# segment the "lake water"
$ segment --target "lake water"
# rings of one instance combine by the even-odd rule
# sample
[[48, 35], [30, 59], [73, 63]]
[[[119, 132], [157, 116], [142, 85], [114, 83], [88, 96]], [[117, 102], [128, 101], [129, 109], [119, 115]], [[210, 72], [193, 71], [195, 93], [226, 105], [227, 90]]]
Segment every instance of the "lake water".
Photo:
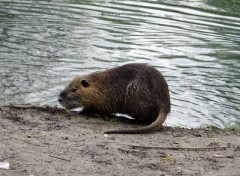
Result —
[[44, 1], [18, 0], [0, 0], [0, 105], [23, 103], [58, 105], [57, 96], [60, 90], [75, 76], [120, 65], [131, 62], [139, 62], [151, 64], [163, 73], [170, 87], [172, 106], [172, 111], [166, 123], [168, 125], [191, 127], [196, 127], [206, 124], [220, 127], [240, 124], [240, 2], [236, 0], [157, 0], [120, 1], [114, 0], [48, 0]]

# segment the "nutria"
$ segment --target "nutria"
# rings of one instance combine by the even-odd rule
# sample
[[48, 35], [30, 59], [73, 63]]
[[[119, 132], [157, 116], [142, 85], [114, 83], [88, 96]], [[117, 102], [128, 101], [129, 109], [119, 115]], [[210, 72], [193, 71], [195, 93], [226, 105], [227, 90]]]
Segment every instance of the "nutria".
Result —
[[83, 107], [82, 113], [93, 114], [98, 114], [102, 116], [108, 115], [116, 113], [126, 114], [134, 118], [134, 122], [147, 125], [147, 126], [138, 128], [108, 131], [104, 132], [107, 134], [132, 134], [149, 133], [160, 129], [167, 116], [170, 111], [170, 97], [167, 83], [162, 75], [158, 70], [151, 66], [146, 64], [142, 64], [132, 63], [133, 64], [128, 64], [103, 71], [95, 72], [88, 75], [75, 77], [70, 83], [59, 95], [58, 100], [60, 104], [68, 109], [71, 109], [79, 107]]

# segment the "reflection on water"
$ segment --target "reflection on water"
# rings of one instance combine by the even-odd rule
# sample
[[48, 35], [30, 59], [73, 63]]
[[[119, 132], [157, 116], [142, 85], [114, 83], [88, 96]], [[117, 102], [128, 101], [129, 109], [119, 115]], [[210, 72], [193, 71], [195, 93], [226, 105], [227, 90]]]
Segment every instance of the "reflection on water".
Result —
[[120, 65], [129, 62], [142, 62], [152, 64], [164, 74], [170, 86], [172, 102], [172, 113], [167, 121], [167, 125], [181, 125], [189, 127], [193, 127], [205, 124], [210, 124], [221, 126], [240, 123], [240, 72], [240, 12], [235, 8], [240, 6], [238, 2], [225, 0], [217, 1], [206, 0], [160, 1], [70, 1], [16, 1], [0, 0], [0, 77], [1, 81], [0, 88], [0, 104], [19, 103], [34, 103], [56, 105], [58, 92], [63, 88], [74, 75], [85, 74], [98, 70]]

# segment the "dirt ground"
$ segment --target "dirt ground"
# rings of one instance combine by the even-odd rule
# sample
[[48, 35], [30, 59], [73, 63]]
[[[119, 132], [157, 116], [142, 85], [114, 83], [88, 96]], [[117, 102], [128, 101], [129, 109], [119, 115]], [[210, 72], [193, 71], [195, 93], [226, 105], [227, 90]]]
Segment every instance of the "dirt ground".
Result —
[[10, 169], [0, 169], [0, 176], [43, 176], [62, 175], [66, 176], [93, 175], [109, 175], [118, 176], [127, 175], [150, 176], [179, 175], [206, 175], [240, 176], [240, 130], [198, 129], [190, 129], [166, 127], [161, 131], [152, 134], [136, 135], [112, 135], [104, 136], [103, 132], [109, 129], [115, 129], [126, 128], [134, 126], [120, 122], [113, 122], [98, 118], [80, 116], [66, 111], [62, 109], [47, 107], [18, 108], [10, 107], [0, 107], [0, 162], [10, 162]]

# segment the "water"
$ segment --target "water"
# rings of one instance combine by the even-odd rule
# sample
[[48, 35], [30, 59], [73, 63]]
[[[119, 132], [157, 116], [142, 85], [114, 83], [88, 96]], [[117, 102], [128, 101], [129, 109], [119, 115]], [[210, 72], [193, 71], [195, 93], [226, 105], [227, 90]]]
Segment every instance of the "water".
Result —
[[27, 103], [57, 105], [57, 96], [59, 92], [74, 76], [108, 68], [130, 62], [142, 62], [152, 64], [163, 73], [170, 87], [172, 104], [172, 112], [167, 120], [166, 124], [189, 127], [196, 127], [204, 124], [220, 126], [240, 125], [240, 9], [240, 3], [236, 0], [221, 0], [217, 1], [209, 0], [186, 0], [172, 1], [168, 0], [150, 1], [116, 1], [112, 0], [106, 1], [100, 0], [92, 1], [88, 0], [34, 1], [0, 0], [0, 105], [15, 103]]

